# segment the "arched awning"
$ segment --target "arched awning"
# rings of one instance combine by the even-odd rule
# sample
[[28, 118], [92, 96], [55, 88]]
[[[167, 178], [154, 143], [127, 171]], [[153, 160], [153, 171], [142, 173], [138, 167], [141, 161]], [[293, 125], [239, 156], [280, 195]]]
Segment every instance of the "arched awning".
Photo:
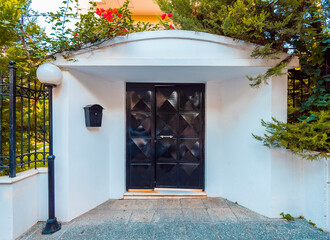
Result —
[[[56, 64], [64, 69], [80, 71], [90, 75], [105, 76], [111, 75], [113, 79], [125, 81], [171, 81], [174, 77], [183, 81], [202, 82], [215, 80], [219, 80], [219, 75], [223, 79], [231, 79], [240, 78], [246, 75], [254, 75], [264, 72], [270, 67], [278, 63], [288, 55], [283, 54], [277, 58], [269, 60], [252, 58], [251, 54], [256, 45], [247, 43], [230, 38], [201, 32], [171, 30], [169, 31], [154, 31], [135, 33], [120, 37], [115, 38], [105, 42], [98, 46], [87, 49], [72, 52], [71, 56], [76, 61], [68, 61], [61, 56], [57, 56]], [[298, 65], [297, 59], [291, 62], [290, 67]]]

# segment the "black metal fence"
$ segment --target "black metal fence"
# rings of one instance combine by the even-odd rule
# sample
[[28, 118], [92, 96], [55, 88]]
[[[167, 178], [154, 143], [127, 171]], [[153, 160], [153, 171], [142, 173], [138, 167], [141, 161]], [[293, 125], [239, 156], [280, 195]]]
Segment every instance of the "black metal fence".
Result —
[[[313, 85], [310, 80], [299, 70], [291, 69], [288, 73], [288, 106], [289, 110], [288, 120], [289, 122], [296, 121], [298, 117], [302, 114], [298, 111], [290, 111], [293, 108], [301, 107], [302, 104], [308, 100], [311, 95], [312, 97], [313, 91], [314, 86], [315, 88], [315, 82]], [[322, 75], [330, 76], [330, 48], [328, 48], [325, 53], [325, 63], [321, 70]], [[329, 94], [330, 92], [330, 81], [326, 81], [325, 84], [326, 93]]]
[[289, 70], [288, 74], [288, 107], [300, 107], [302, 103], [308, 100], [308, 99], [311, 95], [312, 94], [311, 83], [308, 78], [304, 77], [299, 70]]
[[37, 80], [22, 76], [16, 77], [15, 62], [11, 62], [7, 73], [1, 72], [0, 79], [0, 175], [9, 175], [9, 177], [15, 177], [17, 172], [31, 168], [35, 168], [43, 166], [47, 166], [47, 157], [49, 154], [49, 124], [48, 111], [49, 105], [47, 88]]

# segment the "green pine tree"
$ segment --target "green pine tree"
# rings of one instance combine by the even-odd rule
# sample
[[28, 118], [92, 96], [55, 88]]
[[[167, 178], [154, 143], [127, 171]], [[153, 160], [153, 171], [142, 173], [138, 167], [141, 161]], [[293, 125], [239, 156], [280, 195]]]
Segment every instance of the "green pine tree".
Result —
[[[252, 87], [257, 87], [263, 83], [267, 83], [267, 79], [272, 76], [281, 75], [282, 69], [286, 66], [293, 56], [299, 56], [301, 67], [296, 71], [297, 75], [291, 76], [293, 80], [299, 76], [303, 76], [303, 80], [309, 80], [312, 94], [297, 108], [292, 111], [288, 123], [280, 122], [275, 119], [269, 123], [262, 121], [267, 133], [263, 136], [254, 136], [257, 140], [262, 141], [265, 146], [272, 147], [284, 147], [311, 160], [321, 157], [329, 157], [330, 143], [330, 94], [326, 83], [330, 81], [330, 73], [326, 64], [326, 54], [330, 54], [329, 18], [330, 14], [330, 2], [325, 0], [218, 0], [155, 0], [163, 11], [173, 13], [173, 20], [177, 27], [186, 30], [201, 31], [230, 37], [252, 43], [258, 44], [251, 56], [256, 57], [271, 58], [284, 52], [291, 54], [279, 64], [271, 68], [265, 73], [253, 78], [248, 76]], [[317, 151], [320, 153], [308, 153], [308, 151]]]

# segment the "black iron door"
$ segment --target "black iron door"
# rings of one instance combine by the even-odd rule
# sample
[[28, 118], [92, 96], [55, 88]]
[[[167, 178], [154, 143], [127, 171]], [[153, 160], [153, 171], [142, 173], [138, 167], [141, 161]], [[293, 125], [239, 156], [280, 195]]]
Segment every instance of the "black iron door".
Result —
[[126, 105], [127, 109], [126, 114], [126, 125], [127, 133], [126, 152], [127, 158], [126, 181], [127, 189], [149, 189], [154, 188], [155, 180], [154, 150], [155, 146], [154, 107], [154, 86], [146, 84], [127, 84], [126, 89]]
[[151, 189], [155, 187], [180, 188], [189, 188], [204, 189], [204, 85], [200, 84], [186, 85], [164, 85], [142, 84], [127, 84], [127, 189]]

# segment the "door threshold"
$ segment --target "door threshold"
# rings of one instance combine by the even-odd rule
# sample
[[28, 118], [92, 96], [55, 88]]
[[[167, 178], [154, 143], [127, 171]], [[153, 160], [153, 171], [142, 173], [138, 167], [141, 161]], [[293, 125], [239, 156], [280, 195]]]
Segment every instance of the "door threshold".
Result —
[[173, 199], [188, 198], [206, 198], [207, 196], [205, 192], [202, 191], [204, 190], [198, 189], [187, 189], [165, 188], [156, 188], [154, 189], [130, 189], [125, 193], [124, 194], [124, 199], [158, 199], [169, 198]]

